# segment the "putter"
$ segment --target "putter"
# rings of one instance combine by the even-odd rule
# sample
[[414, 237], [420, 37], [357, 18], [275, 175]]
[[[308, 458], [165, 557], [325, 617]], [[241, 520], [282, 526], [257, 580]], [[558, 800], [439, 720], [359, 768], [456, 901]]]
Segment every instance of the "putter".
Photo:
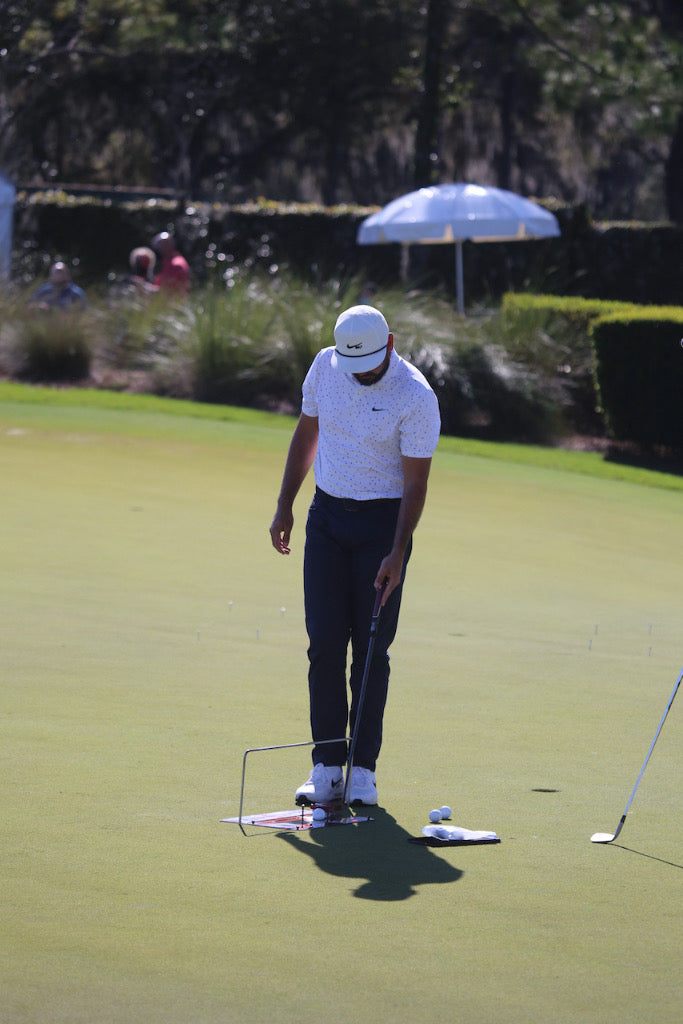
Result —
[[362, 680], [359, 695], [355, 721], [349, 749], [345, 783], [342, 798], [343, 805], [347, 805], [353, 768], [353, 763], [358, 737], [362, 711], [373, 653], [378, 622], [382, 605], [382, 598], [388, 582], [386, 578], [376, 593], [372, 614], [370, 630], [370, 636]]
[[591, 838], [591, 842], [605, 844], [613, 842], [620, 833], [625, 823], [626, 817], [645, 769], [653, 750], [670, 709], [672, 705], [680, 684], [683, 677], [683, 670], [676, 683], [642, 767], [639, 774], [632, 792], [616, 830], [613, 834], [609, 833], [595, 833]]

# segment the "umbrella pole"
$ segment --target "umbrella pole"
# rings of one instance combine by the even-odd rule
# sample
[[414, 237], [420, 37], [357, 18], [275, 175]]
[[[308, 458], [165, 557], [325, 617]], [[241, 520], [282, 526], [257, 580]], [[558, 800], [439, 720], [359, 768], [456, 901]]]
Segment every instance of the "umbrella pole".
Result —
[[400, 258], [400, 278], [403, 285], [407, 284], [409, 276], [409, 261], [410, 253], [409, 244], [404, 242], [405, 243], [401, 243]]
[[462, 250], [463, 244], [462, 240], [457, 240], [455, 244], [456, 270], [456, 286], [457, 310], [459, 314], [464, 315], [465, 311], [464, 304], [464, 290], [463, 267], [463, 254]]

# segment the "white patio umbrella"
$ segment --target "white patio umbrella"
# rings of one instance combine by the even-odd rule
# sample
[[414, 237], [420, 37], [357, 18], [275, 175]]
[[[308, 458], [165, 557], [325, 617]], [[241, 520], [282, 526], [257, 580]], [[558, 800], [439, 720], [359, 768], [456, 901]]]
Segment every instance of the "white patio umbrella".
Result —
[[360, 224], [357, 234], [357, 244], [364, 245], [389, 243], [426, 244], [455, 243], [457, 308], [459, 313], [464, 313], [462, 246], [464, 239], [476, 242], [511, 241], [559, 236], [560, 230], [555, 216], [534, 202], [514, 193], [494, 187], [455, 183], [421, 188], [394, 200]]

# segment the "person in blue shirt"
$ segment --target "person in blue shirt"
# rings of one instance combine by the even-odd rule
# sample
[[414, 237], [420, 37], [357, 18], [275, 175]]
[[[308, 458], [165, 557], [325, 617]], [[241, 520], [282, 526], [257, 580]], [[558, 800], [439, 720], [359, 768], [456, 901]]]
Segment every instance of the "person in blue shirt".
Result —
[[60, 261], [55, 261], [50, 268], [49, 280], [35, 290], [28, 300], [30, 306], [46, 310], [55, 308], [64, 309], [76, 308], [85, 309], [87, 305], [86, 293], [81, 288], [73, 283], [68, 265]]

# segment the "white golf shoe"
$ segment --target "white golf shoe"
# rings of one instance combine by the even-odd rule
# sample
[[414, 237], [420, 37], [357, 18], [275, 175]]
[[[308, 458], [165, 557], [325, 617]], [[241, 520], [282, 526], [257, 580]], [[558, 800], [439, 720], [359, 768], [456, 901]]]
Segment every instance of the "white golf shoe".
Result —
[[308, 780], [296, 790], [295, 797], [297, 805], [304, 805], [316, 803], [329, 803], [342, 798], [344, 789], [343, 770], [341, 766], [326, 766], [319, 763], [314, 765]]
[[375, 773], [368, 769], [353, 765], [351, 775], [351, 781], [348, 800], [350, 804], [361, 804], [371, 806], [377, 805], [378, 801], [378, 797]]

